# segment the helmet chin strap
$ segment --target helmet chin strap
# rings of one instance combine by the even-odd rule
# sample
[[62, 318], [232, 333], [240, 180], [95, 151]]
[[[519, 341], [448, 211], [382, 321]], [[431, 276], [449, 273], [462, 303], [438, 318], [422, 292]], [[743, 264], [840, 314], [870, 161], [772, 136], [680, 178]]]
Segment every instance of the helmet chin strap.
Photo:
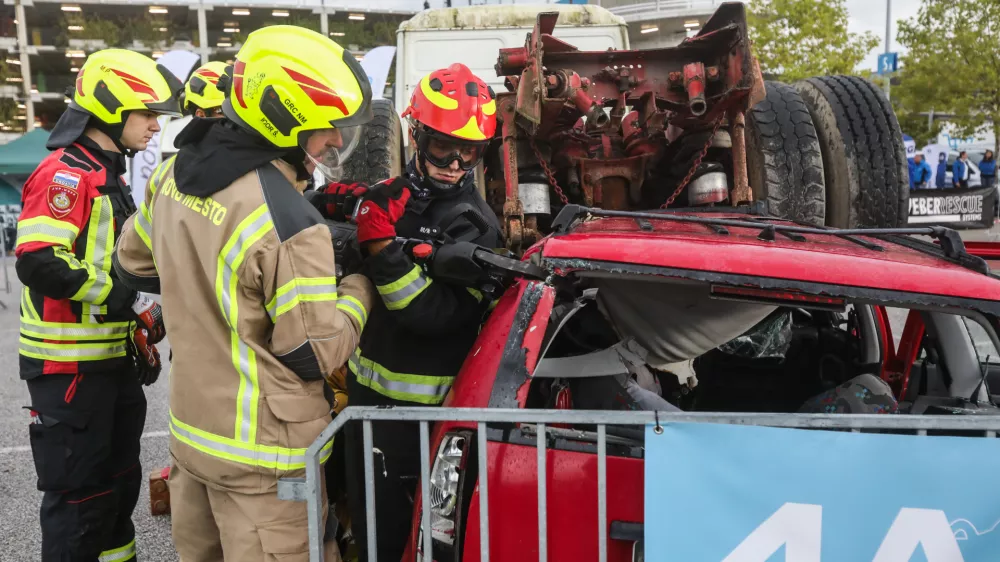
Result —
[[139, 151], [126, 148], [121, 141], [127, 119], [130, 112], [123, 112], [121, 123], [112, 125], [106, 123], [96, 118], [90, 118], [90, 125], [102, 132], [110, 138], [112, 142], [121, 153], [127, 157], [134, 157]]

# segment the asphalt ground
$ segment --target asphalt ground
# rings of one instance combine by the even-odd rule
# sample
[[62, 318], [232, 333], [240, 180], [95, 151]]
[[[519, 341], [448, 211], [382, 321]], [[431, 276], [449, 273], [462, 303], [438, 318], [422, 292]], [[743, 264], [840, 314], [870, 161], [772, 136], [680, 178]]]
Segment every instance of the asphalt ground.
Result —
[[[0, 562], [22, 562], [39, 559], [41, 537], [38, 522], [41, 493], [36, 490], [36, 479], [28, 439], [28, 413], [22, 408], [30, 404], [26, 385], [19, 379], [17, 349], [19, 322], [18, 304], [21, 286], [14, 273], [13, 260], [9, 258], [7, 266], [10, 282], [10, 293], [5, 293], [4, 274], [0, 267], [0, 300], [6, 307], [0, 307]], [[143, 486], [133, 518], [137, 532], [136, 542], [140, 560], [146, 562], [177, 562], [179, 558], [172, 546], [169, 516], [151, 517], [149, 507], [148, 475], [152, 470], [168, 465], [168, 410], [169, 342], [158, 344], [164, 363], [163, 373], [155, 385], [145, 388], [148, 406], [142, 445], [141, 461], [144, 473]], [[991, 230], [963, 231], [963, 239], [1000, 241], [1000, 222]], [[901, 334], [906, 311], [900, 310], [893, 313], [894, 334]]]

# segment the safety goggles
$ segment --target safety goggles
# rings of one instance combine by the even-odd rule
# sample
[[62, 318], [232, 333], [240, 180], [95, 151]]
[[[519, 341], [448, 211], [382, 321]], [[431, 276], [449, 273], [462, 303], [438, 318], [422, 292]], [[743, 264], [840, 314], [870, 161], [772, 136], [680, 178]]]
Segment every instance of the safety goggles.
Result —
[[359, 142], [361, 126], [349, 126], [347, 127], [335, 127], [305, 132], [299, 138], [299, 146], [304, 151], [307, 161], [312, 163], [327, 181], [333, 182], [341, 180], [344, 164]]
[[438, 132], [422, 128], [416, 135], [417, 142], [419, 151], [426, 161], [438, 168], [450, 168], [453, 162], [457, 162], [461, 170], [466, 171], [474, 169], [482, 159], [490, 141], [463, 141]]

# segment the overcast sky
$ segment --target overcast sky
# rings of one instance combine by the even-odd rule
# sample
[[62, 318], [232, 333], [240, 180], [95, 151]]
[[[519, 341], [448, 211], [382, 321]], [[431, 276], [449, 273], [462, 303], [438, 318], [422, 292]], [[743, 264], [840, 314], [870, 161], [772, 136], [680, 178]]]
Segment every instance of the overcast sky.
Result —
[[[846, 0], [850, 18], [849, 31], [854, 32], [873, 31], [880, 39], [880, 43], [860, 66], [863, 68], [876, 69], [877, 54], [885, 51], [885, 42], [886, 0]], [[915, 17], [921, 4], [920, 0], [891, 0], [891, 17], [893, 21], [892, 33], [893, 39], [891, 47], [893, 51], [899, 51], [899, 46], [895, 39], [897, 28], [896, 21]]]
[[[882, 40], [862, 64], [862, 68], [876, 69], [877, 54], [884, 51], [886, 0], [846, 0], [850, 18], [849, 29], [853, 32], [872, 31]], [[921, 0], [892, 0], [893, 38], [893, 49], [898, 51], [899, 46], [895, 43], [896, 21], [913, 17], [917, 14]], [[403, 9], [420, 10], [424, 0], [378, 0], [377, 5], [383, 9]], [[336, 8], [350, 8], [365, 4], [365, 0], [326, 0], [326, 5]], [[518, 3], [547, 3], [555, 0], [513, 0]], [[430, 0], [430, 5], [435, 8], [443, 6], [445, 0]], [[499, 3], [508, 4], [512, 0], [485, 0], [489, 3]], [[457, 6], [466, 5], [467, 0], [454, 0], [453, 4]], [[483, 0], [473, 0], [474, 4], [481, 4]]]

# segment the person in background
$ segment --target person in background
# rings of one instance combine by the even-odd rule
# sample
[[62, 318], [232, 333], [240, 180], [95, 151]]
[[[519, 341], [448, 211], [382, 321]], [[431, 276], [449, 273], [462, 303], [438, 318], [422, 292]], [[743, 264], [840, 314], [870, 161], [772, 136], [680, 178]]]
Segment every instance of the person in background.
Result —
[[225, 74], [227, 65], [223, 62], [214, 61], [206, 64], [195, 70], [185, 85], [184, 98], [183, 102], [185, 113], [201, 118], [214, 118], [223, 117], [222, 106], [226, 96], [218, 87], [219, 78]]
[[[996, 176], [997, 166], [996, 159], [993, 151], [986, 149], [983, 159], [980, 161], [979, 166], [983, 188], [995, 188], [997, 185], [997, 174]], [[1000, 216], [1000, 199], [995, 199], [994, 212], [994, 216]]]
[[990, 150], [986, 150], [983, 158], [979, 164], [979, 168], [981, 175], [982, 187], [987, 188], [996, 186], [996, 179], [997, 165], [994, 152]]
[[942, 189], [946, 188], [947, 157], [946, 153], [943, 152], [939, 154], [939, 160], [935, 176], [935, 187], [938, 189]]
[[968, 160], [967, 151], [961, 151], [953, 166], [953, 187], [967, 189], [969, 186], [969, 179], [972, 173]]
[[918, 153], [914, 157], [910, 173], [910, 189], [928, 189], [933, 174], [931, 168], [924, 160], [923, 154]]

